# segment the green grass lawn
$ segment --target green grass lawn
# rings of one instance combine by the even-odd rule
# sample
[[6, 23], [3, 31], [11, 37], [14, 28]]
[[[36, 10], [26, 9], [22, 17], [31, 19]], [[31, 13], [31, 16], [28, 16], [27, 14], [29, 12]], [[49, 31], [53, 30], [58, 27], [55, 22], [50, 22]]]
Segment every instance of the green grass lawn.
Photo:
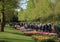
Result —
[[14, 29], [8, 26], [5, 27], [5, 32], [0, 32], [0, 40], [3, 40], [7, 42], [33, 42], [33, 41], [32, 37], [23, 35], [23, 33], [21, 31], [17, 30]]

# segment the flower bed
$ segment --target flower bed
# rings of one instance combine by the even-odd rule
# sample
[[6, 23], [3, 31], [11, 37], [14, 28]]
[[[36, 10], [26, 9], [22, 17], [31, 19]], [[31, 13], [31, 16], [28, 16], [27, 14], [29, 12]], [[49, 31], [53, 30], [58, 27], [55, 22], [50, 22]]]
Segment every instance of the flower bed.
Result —
[[34, 42], [55, 42], [59, 39], [58, 38], [54, 36], [44, 35], [35, 35], [33, 36]]
[[55, 36], [57, 36], [57, 34], [55, 33], [43, 32], [37, 32], [37, 34], [44, 35]]
[[31, 35], [37, 34], [37, 31], [33, 30], [35, 31], [28, 31], [23, 33], [28, 35], [30, 34]]
[[33, 37], [39, 40], [46, 40], [50, 38], [47, 36], [35, 36]]

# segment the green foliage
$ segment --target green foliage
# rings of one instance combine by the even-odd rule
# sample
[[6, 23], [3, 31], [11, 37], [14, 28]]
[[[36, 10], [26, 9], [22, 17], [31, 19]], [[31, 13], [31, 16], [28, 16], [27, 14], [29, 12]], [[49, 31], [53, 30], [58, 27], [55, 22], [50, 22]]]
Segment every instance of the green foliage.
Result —
[[15, 14], [14, 15], [15, 10], [18, 6], [19, 4], [19, 0], [4, 0], [4, 4], [2, 1], [2, 0], [0, 2], [0, 14], [1, 16], [2, 9], [2, 5], [4, 5], [4, 13], [6, 21], [10, 21]]
[[[36, 19], [41, 18], [43, 21], [43, 17], [44, 18], [48, 16], [50, 12], [49, 11], [49, 7], [48, 9], [50, 1], [46, 0], [37, 0], [39, 1], [35, 0], [29, 0], [27, 7], [27, 9], [28, 10], [24, 11], [25, 17], [27, 17], [27, 21], [32, 21]], [[23, 16], [24, 16], [24, 15], [23, 14]], [[23, 17], [22, 16], [22, 18], [23, 18]]]
[[[54, 24], [55, 22], [59, 22], [60, 21], [60, 8], [59, 7], [60, 7], [60, 0], [56, 0], [56, 2], [52, 3], [51, 0], [29, 0], [29, 2], [27, 3], [28, 5], [27, 5], [27, 10], [24, 11], [22, 11], [22, 13], [19, 13], [19, 14], [22, 14], [22, 16], [20, 15], [19, 16], [21, 16], [21, 17], [19, 17], [19, 20], [22, 20], [22, 18], [25, 18], [23, 20], [27, 20], [27, 21], [33, 21], [33, 22], [50, 22], [50, 23], [53, 22]], [[22, 14], [22, 13], [24, 13]], [[24, 15], [23, 15], [24, 14]], [[22, 16], [23, 16], [23, 17]]]

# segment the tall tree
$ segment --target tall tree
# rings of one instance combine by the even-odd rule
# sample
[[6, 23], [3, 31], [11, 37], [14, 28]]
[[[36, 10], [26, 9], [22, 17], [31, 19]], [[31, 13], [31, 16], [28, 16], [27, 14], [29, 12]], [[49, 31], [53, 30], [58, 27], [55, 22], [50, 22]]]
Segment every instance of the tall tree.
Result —
[[[0, 31], [3, 32], [4, 32], [4, 28], [6, 21], [6, 14], [8, 18], [10, 17], [11, 18], [12, 15], [10, 15], [15, 13], [11, 13], [15, 11], [15, 10], [18, 6], [18, 1], [20, 0], [2, 0], [0, 1], [2, 8], [1, 6], [1, 11], [2, 15], [1, 24]], [[9, 17], [8, 17], [8, 16], [9, 16]]]

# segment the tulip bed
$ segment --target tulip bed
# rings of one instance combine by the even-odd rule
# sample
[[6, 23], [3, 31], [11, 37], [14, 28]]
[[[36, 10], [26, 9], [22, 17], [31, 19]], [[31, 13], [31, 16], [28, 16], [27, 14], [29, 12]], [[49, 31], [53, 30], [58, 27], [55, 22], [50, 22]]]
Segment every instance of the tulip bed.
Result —
[[33, 35], [34, 42], [57, 42], [58, 40], [58, 38], [54, 36], [44, 35]]
[[29, 31], [23, 33], [26, 35], [33, 35], [37, 34], [37, 31], [33, 30], [34, 31]]
[[29, 34], [33, 35], [37, 34], [42, 35], [46, 35], [53, 36], [57, 36], [57, 34], [55, 33], [43, 32], [39, 32], [34, 30], [32, 31], [27, 31], [23, 33], [29, 35]]
[[50, 38], [47, 36], [34, 36], [36, 39], [41, 40], [46, 40]]
[[58, 40], [58, 36], [57, 38], [58, 34], [56, 33], [43, 32], [30, 29], [26, 29], [23, 27], [19, 28], [19, 30], [23, 32], [24, 35], [33, 35], [34, 42], [57, 42]]

